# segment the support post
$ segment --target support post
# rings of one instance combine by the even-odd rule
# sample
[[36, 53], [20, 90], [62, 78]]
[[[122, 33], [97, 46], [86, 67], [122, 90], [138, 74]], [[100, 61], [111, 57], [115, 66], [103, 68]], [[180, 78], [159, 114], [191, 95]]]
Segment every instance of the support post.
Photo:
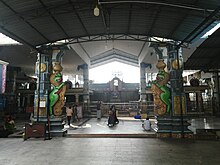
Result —
[[220, 84], [219, 77], [220, 79], [219, 74], [219, 72], [217, 71], [218, 72], [214, 72], [212, 77], [213, 79], [214, 85], [213, 98], [213, 102], [212, 100], [213, 104], [213, 113], [216, 115], [220, 115], [220, 109], [219, 111], [220, 103]]
[[89, 71], [88, 66], [89, 65], [85, 64], [83, 66], [83, 78], [84, 82], [83, 86], [84, 100], [85, 101], [89, 102]]
[[170, 71], [170, 84], [172, 96], [171, 95], [172, 105], [172, 109], [171, 113], [172, 121], [172, 127], [171, 136], [174, 138], [192, 138], [193, 136], [192, 132], [188, 129], [189, 124], [190, 125], [187, 121], [188, 120], [186, 114], [186, 101], [185, 94], [183, 88], [183, 77], [182, 79], [183, 66], [182, 49], [178, 47], [174, 44], [168, 44], [167, 46], [168, 60], [169, 66], [168, 67]]
[[140, 101], [142, 102], [146, 102], [146, 76], [145, 69], [146, 67], [144, 63], [142, 62], [140, 65]]
[[35, 92], [34, 111], [33, 118], [38, 122], [40, 122], [42, 119], [47, 117], [47, 108], [49, 103], [48, 96], [49, 91], [50, 87], [49, 78], [49, 70], [50, 66], [49, 62], [50, 56], [47, 54], [38, 53], [38, 58], [36, 63], [35, 72], [36, 75], [38, 80], [37, 83], [37, 88]]

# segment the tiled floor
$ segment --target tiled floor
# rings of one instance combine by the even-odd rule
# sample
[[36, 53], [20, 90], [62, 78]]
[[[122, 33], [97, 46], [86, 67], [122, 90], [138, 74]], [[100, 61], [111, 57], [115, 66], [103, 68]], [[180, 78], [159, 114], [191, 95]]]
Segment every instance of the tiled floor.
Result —
[[220, 141], [187, 141], [183, 139], [168, 139], [146, 138], [53, 138], [52, 140], [30, 139], [24, 141], [20, 138], [2, 138], [0, 141], [0, 165], [78, 165], [150, 165], [220, 165]]
[[212, 117], [207, 117], [205, 118], [201, 118], [191, 119], [191, 127], [193, 127], [197, 129], [220, 129], [220, 118]]
[[87, 134], [85, 133], [94, 134], [127, 134], [131, 133], [132, 134], [136, 133], [139, 134], [154, 133], [154, 131], [144, 131], [142, 127], [142, 123], [141, 120], [137, 119], [127, 118], [123, 117], [125, 118], [117, 118], [119, 119], [119, 123], [113, 127], [108, 127], [107, 124], [107, 118], [103, 118], [99, 119], [93, 118], [90, 119], [82, 125], [81, 126], [77, 126], [74, 122], [73, 125], [68, 130], [68, 134]]
[[[131, 117], [119, 117], [119, 124], [111, 128], [107, 126], [107, 118], [101, 118], [101, 120], [97, 120], [96, 118], [90, 118], [92, 119], [85, 118], [83, 119], [79, 122], [72, 123], [72, 127], [68, 128], [68, 134], [120, 134], [151, 134], [149, 135], [155, 134], [154, 130], [148, 131], [144, 131], [140, 124], [142, 124], [141, 120], [135, 119]], [[188, 121], [191, 123], [190, 130], [196, 134], [196, 129], [215, 129], [220, 130], [220, 118], [212, 117], [203, 117], [199, 118], [194, 118]], [[25, 121], [15, 121], [16, 123], [16, 127], [20, 130], [22, 130], [24, 126]], [[154, 125], [155, 119], [150, 119], [152, 124], [152, 128]]]
[[[154, 130], [148, 131], [144, 131], [142, 127], [141, 128], [142, 121], [137, 119], [134, 119], [130, 117], [123, 117], [119, 118], [119, 124], [111, 128], [107, 126], [107, 118], [103, 118], [100, 120], [95, 119], [97, 118], [92, 118], [85, 122], [80, 126], [76, 126], [80, 123], [73, 123], [72, 128], [71, 126], [68, 130], [68, 134], [155, 134]], [[220, 118], [212, 117], [204, 117], [202, 118], [194, 118], [190, 120], [189, 121], [190, 124], [189, 129], [196, 134], [196, 129], [205, 129], [209, 130], [213, 129], [216, 130], [220, 130]], [[150, 119], [153, 127], [155, 126], [155, 119]]]
[[[118, 138], [53, 138], [50, 140], [44, 140], [40, 138], [31, 138], [25, 141], [21, 138], [0, 138], [0, 165], [53, 165], [64, 165], [68, 164], [79, 165], [125, 165], [210, 165], [220, 165], [220, 141], [217, 140], [213, 141], [203, 140], [169, 139], [147, 138]], [[107, 125], [107, 118], [102, 118], [100, 121], [94, 118], [89, 120], [84, 119], [77, 123], [73, 123], [73, 128], [69, 128], [68, 134], [94, 134], [98, 133], [103, 134], [116, 134], [121, 133], [130, 134], [134, 133], [141, 134], [156, 133], [152, 131], [147, 132], [142, 129], [140, 120], [135, 120], [127, 118], [120, 118], [120, 123], [116, 126], [110, 129]], [[192, 120], [192, 126], [195, 128], [218, 128], [220, 125], [220, 120], [216, 118], [202, 118]], [[23, 127], [21, 123], [19, 127]]]

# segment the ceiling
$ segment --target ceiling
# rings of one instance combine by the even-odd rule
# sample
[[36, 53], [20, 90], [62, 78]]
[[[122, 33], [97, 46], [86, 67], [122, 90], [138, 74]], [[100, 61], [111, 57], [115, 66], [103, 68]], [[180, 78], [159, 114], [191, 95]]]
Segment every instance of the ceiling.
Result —
[[[167, 41], [164, 39], [171, 39], [171, 41], [177, 41], [181, 46], [186, 43], [192, 43], [202, 35], [215, 24], [215, 21], [219, 19], [219, 0], [184, 0], [180, 1], [172, 0], [156, 0], [152, 1], [138, 0], [128, 1], [120, 0], [32, 0], [0, 0], [0, 32], [26, 45], [26, 53], [21, 53], [23, 51], [14, 51], [16, 60], [7, 62], [18, 64], [17, 58], [24, 59], [29, 55], [36, 63], [36, 54], [30, 53], [34, 50], [39, 51], [43, 45], [51, 46], [62, 40], [62, 44], [67, 45], [71, 49], [66, 51], [63, 59], [64, 71], [69, 74], [73, 74], [76, 70], [76, 66], [85, 62], [91, 67], [95, 67], [111, 61], [119, 61], [138, 66], [138, 62], [154, 63], [157, 58], [152, 48], [149, 48], [149, 43], [156, 42]], [[98, 2], [100, 13], [98, 17], [94, 16], [93, 11]], [[21, 61], [22, 66], [29, 65], [33, 68], [33, 63], [24, 63], [28, 60]], [[0, 58], [4, 60], [3, 56], [10, 53], [2, 54], [4, 48], [0, 48]], [[9, 47], [4, 50], [12, 51]], [[20, 57], [25, 54], [25, 57]]]
[[[149, 2], [145, 1], [136, 1], [138, 0], [129, 1], [105, 0], [99, 1], [100, 15], [97, 17], [92, 14], [97, 2], [96, 0], [14, 0], [0, 0], [0, 26], [1, 32], [22, 43], [25, 43], [32, 47], [53, 42], [64, 39], [69, 39], [73, 41], [80, 38], [87, 36], [106, 35], [116, 34], [131, 35], [141, 35], [151, 37], [159, 37], [171, 39], [179, 41], [185, 40], [186, 42], [190, 42], [194, 39], [195, 35], [187, 36], [207, 17], [214, 11], [219, 4], [219, 0], [184, 0], [180, 1], [172, 0], [157, 0]], [[211, 24], [211, 23], [217, 19], [214, 16], [209, 18], [199, 30]]]
[[[193, 70], [193, 69], [197, 69], [205, 71], [209, 71], [212, 70], [214, 71], [220, 69], [220, 62], [219, 64], [220, 58], [220, 46], [219, 48], [220, 40], [220, 29], [218, 29], [210, 36], [200, 45], [197, 48], [185, 63], [185, 68]], [[198, 61], [199, 58], [199, 63]]]

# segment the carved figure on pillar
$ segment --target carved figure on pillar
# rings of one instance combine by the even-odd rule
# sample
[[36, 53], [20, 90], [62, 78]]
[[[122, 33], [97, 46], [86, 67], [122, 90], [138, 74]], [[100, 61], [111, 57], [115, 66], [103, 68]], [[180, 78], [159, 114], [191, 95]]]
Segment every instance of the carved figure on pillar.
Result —
[[53, 88], [49, 95], [50, 103], [49, 107], [50, 111], [50, 115], [59, 116], [63, 115], [62, 114], [62, 107], [64, 106], [65, 102], [64, 103], [65, 99], [66, 86], [63, 82], [62, 75], [61, 73], [63, 69], [59, 62], [56, 62], [53, 67], [53, 69], [54, 73], [50, 76], [50, 83], [52, 84]]
[[169, 87], [168, 89], [167, 84], [169, 80], [169, 75], [164, 69], [166, 66], [163, 59], [159, 59], [157, 64], [156, 66], [159, 70], [159, 71], [156, 78], [152, 83], [151, 89], [153, 93], [154, 99], [154, 103], [155, 105], [154, 110], [155, 114], [159, 115], [160, 116], [167, 114], [169, 114], [171, 107], [170, 97], [171, 93]]

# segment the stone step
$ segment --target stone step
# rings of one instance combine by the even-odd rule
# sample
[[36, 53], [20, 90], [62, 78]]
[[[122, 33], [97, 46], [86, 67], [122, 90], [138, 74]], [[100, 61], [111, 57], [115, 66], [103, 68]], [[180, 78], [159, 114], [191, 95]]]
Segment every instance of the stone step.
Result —
[[196, 129], [196, 139], [205, 140], [216, 140], [220, 138], [219, 136], [219, 132], [220, 130], [218, 129]]
[[195, 139], [200, 140], [218, 140], [219, 138], [216, 134], [212, 133], [207, 133], [205, 134], [197, 134], [195, 135]]
[[[60, 130], [50, 130], [51, 137], [65, 137], [67, 133], [67, 129], [64, 128]], [[47, 129], [46, 134], [46, 138], [48, 134], [49, 133]]]
[[156, 134], [155, 133], [152, 133], [148, 134], [67, 134], [66, 138], [67, 137], [72, 138], [156, 138]]

